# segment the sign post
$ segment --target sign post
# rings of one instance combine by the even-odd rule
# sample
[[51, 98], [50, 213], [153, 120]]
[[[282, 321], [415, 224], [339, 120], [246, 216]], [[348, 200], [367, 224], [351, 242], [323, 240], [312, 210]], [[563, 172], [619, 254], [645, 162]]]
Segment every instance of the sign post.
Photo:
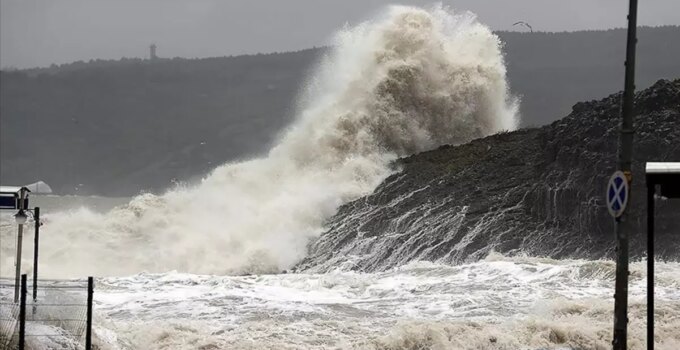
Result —
[[620, 217], [625, 211], [629, 198], [630, 186], [627, 178], [624, 173], [620, 171], [616, 171], [610, 178], [607, 188], [607, 207], [610, 214], [616, 219]]
[[[626, 198], [626, 205], [630, 200], [630, 188], [632, 181], [632, 154], [634, 130], [633, 125], [635, 83], [634, 84], [635, 70], [635, 59], [637, 15], [638, 0], [629, 0], [629, 4], [625, 72], [625, 82], [621, 112], [622, 116], [618, 152], [618, 170], [624, 174], [628, 186]], [[615, 295], [614, 316], [613, 350], [627, 350], [627, 329], [628, 319], [627, 315], [628, 299], [629, 253], [629, 235], [632, 226], [627, 222], [624, 205], [619, 216], [615, 218], [615, 229], [617, 244]]]

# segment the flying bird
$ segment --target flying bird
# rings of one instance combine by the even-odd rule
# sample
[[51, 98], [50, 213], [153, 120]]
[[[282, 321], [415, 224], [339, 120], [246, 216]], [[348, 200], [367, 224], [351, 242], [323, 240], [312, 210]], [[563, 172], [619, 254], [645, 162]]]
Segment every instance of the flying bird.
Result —
[[531, 31], [533, 34], [533, 29], [531, 25], [523, 21], [519, 21], [515, 23], [514, 22], [513, 26], [518, 25], [522, 25], [530, 29], [530, 33]]

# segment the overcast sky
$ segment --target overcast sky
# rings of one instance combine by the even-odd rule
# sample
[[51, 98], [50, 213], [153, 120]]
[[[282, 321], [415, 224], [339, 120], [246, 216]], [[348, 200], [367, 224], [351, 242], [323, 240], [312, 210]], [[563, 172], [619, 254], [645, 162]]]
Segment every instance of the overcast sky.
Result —
[[[0, 0], [0, 66], [20, 68], [43, 66], [95, 58], [116, 59], [123, 57], [147, 57], [150, 43], [158, 44], [158, 55], [162, 57], [202, 57], [295, 50], [324, 45], [335, 30], [346, 23], [353, 24], [366, 20], [394, 1], [376, 0], [109, 0]], [[520, 20], [527, 21], [538, 31], [569, 31], [585, 29], [602, 29], [626, 26], [627, 0], [458, 0], [441, 2], [455, 10], [469, 10], [477, 14], [482, 21], [497, 30], [513, 29], [511, 24]], [[641, 0], [639, 11], [639, 25], [680, 25], [680, 0]], [[397, 3], [429, 6], [436, 1], [398, 1]]]

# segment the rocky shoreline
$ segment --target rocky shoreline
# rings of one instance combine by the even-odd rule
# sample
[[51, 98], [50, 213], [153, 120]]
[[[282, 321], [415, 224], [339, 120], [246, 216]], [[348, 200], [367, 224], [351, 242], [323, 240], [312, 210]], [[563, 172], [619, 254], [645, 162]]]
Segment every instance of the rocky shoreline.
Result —
[[[524, 254], [557, 258], [611, 258], [614, 253], [613, 221], [606, 210], [604, 196], [607, 179], [615, 169], [620, 117], [620, 92], [598, 101], [576, 103], [567, 117], [546, 126], [497, 134], [457, 146], [447, 146], [401, 159], [395, 164], [400, 170], [385, 180], [372, 194], [344, 205], [327, 223], [327, 231], [309, 246], [309, 255], [295, 269], [299, 271], [325, 272], [339, 267], [363, 271], [379, 271], [420, 260], [453, 264], [481, 259], [493, 251], [511, 255]], [[646, 249], [644, 165], [645, 161], [680, 161], [680, 80], [660, 80], [651, 87], [636, 94], [636, 105], [633, 174], [634, 178], [630, 218], [638, 228], [631, 238], [631, 254], [634, 259], [642, 258]], [[680, 210], [676, 204], [661, 199], [657, 205], [657, 258], [676, 260], [680, 255]]]

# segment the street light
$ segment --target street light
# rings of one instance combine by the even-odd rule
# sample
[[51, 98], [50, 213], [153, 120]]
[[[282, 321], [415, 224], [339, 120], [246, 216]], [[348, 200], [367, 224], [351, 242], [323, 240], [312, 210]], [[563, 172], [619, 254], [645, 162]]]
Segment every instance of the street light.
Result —
[[19, 287], [22, 257], [21, 259], [23, 236], [23, 227], [27, 222], [29, 215], [32, 217], [35, 223], [34, 227], [35, 231], [34, 243], [33, 290], [33, 299], [36, 300], [37, 295], [38, 257], [39, 235], [39, 229], [42, 224], [40, 218], [40, 208], [37, 207], [32, 210], [28, 208], [28, 194], [33, 191], [27, 187], [30, 187], [38, 193], [52, 193], [48, 185], [41, 181], [34, 184], [23, 186], [0, 186], [0, 211], [5, 209], [14, 210], [18, 209], [18, 212], [14, 215], [15, 221], [18, 227], [16, 262], [15, 303], [19, 298]]
[[23, 232], [23, 225], [26, 221], [27, 217], [24, 210], [27, 206], [26, 200], [28, 195], [29, 190], [25, 187], [21, 187], [18, 192], [19, 193], [18, 202], [18, 206], [19, 212], [15, 215], [15, 219], [18, 225], [17, 245], [16, 248], [17, 249], [16, 256], [16, 269], [15, 292], [14, 301], [15, 303], [19, 301], [19, 288], [21, 268], [21, 263]]
[[[37, 300], [37, 289], [38, 263], [39, 241], [39, 235], [40, 227], [43, 224], [40, 219], [40, 208], [36, 206], [33, 210], [29, 209], [20, 209], [14, 216], [16, 223], [19, 227], [20, 233], [22, 232], [22, 228], [30, 216], [33, 220], [35, 229], [34, 238], [34, 252], [33, 257], [34, 261], [33, 266], [33, 300]], [[17, 259], [21, 259], [21, 234], [18, 239]], [[17, 260], [17, 271], [20, 271], [21, 260]]]
[[14, 216], [15, 220], [18, 225], [24, 225], [26, 222], [28, 217], [23, 209], [20, 209]]

